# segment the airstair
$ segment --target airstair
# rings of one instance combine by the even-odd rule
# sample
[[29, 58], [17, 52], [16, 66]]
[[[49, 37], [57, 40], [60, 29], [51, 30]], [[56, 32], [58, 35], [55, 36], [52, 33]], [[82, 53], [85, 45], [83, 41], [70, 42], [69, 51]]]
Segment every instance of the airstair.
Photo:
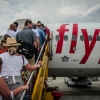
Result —
[[[37, 65], [37, 61], [38, 63], [40, 57], [42, 56], [40, 55], [44, 55], [42, 57], [42, 65], [43, 63], [42, 67], [39, 68], [38, 74], [36, 79], [35, 84], [32, 84], [33, 86], [31, 95], [31, 99], [27, 99], [29, 98], [25, 99], [25, 97], [24, 99], [26, 91], [27, 90], [23, 91], [23, 93], [20, 100], [59, 100], [59, 98], [63, 95], [61, 94], [63, 93], [59, 92], [59, 88], [57, 86], [53, 87], [50, 87], [46, 85], [46, 82], [48, 78], [48, 67], [50, 56], [50, 39], [45, 41], [44, 42], [43, 46], [42, 48], [37, 59], [36, 63]], [[30, 76], [29, 81], [28, 79], [27, 85], [29, 85], [32, 79], [34, 71], [33, 71]]]

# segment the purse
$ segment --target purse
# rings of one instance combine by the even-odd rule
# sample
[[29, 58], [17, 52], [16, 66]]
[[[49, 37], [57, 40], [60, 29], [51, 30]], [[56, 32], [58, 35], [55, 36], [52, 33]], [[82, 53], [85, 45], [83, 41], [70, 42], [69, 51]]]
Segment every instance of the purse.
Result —
[[28, 78], [26, 70], [24, 64], [24, 55], [22, 55], [23, 63], [23, 67], [21, 71], [22, 80], [24, 81], [24, 84], [25, 86], [28, 80]]

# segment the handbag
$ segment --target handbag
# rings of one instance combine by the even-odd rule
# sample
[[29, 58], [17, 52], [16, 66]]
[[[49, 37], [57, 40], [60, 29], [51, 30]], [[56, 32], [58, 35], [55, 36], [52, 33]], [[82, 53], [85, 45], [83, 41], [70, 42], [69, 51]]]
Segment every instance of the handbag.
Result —
[[22, 55], [23, 63], [23, 67], [21, 71], [22, 80], [24, 81], [24, 84], [25, 86], [28, 80], [28, 78], [26, 70], [24, 64], [24, 55]]
[[[22, 55], [23, 63], [23, 67], [21, 71], [22, 80], [24, 81], [24, 85], [26, 85], [28, 80], [28, 78], [26, 70], [24, 64], [24, 55]], [[26, 100], [26, 99], [31, 100], [31, 96], [30, 87], [28, 91], [26, 91], [24, 98]]]

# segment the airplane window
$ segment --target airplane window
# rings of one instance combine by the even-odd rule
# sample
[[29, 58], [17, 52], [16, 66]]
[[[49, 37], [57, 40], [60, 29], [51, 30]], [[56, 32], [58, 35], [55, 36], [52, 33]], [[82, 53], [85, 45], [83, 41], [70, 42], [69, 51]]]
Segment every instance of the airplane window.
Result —
[[89, 41], [92, 41], [92, 36], [90, 34], [88, 37]]
[[73, 35], [72, 38], [73, 41], [76, 41], [77, 40], [76, 36]]
[[59, 41], [60, 40], [60, 36], [58, 35], [56, 35], [55, 39], [56, 37], [56, 41]]
[[68, 36], [66, 35], [64, 35], [64, 40], [67, 41], [68, 40]]
[[82, 41], [84, 41], [84, 36], [82, 34], [80, 37], [81, 42]]
[[99, 41], [100, 41], [100, 36], [96, 36], [96, 40]]

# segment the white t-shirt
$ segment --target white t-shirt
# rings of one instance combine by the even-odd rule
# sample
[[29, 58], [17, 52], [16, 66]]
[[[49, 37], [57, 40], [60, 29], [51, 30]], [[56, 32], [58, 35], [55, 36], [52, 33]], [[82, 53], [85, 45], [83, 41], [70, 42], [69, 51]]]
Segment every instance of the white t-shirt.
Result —
[[20, 31], [18, 27], [16, 30], [16, 34]]
[[7, 30], [9, 31], [5, 34], [7, 34], [11, 37], [16, 37], [17, 32], [16, 34], [16, 32], [12, 30]]
[[37, 30], [36, 29], [32, 29], [32, 31], [36, 34], [34, 35], [39, 36], [39, 34]]
[[[0, 54], [0, 56], [3, 62], [2, 65], [1, 76], [18, 76], [22, 74], [20, 72], [23, 66], [23, 60], [22, 55], [18, 56], [14, 55], [12, 56], [11, 54], [10, 56], [8, 52], [7, 52]], [[25, 66], [28, 62], [26, 58], [24, 56], [24, 64]]]

